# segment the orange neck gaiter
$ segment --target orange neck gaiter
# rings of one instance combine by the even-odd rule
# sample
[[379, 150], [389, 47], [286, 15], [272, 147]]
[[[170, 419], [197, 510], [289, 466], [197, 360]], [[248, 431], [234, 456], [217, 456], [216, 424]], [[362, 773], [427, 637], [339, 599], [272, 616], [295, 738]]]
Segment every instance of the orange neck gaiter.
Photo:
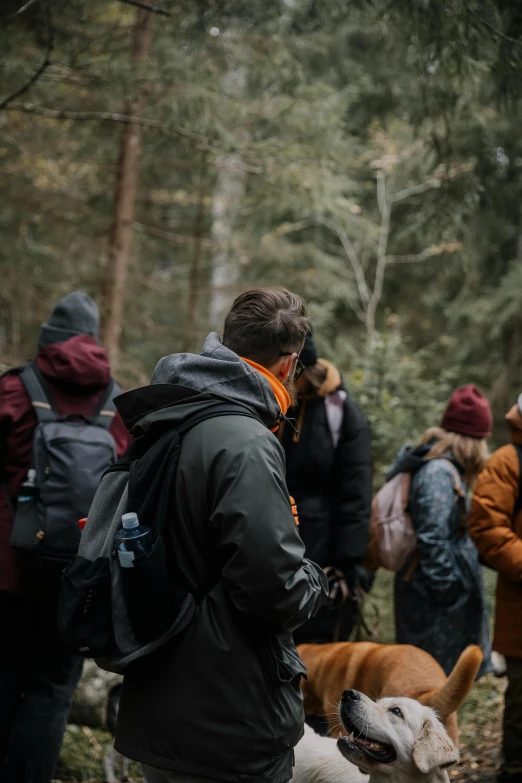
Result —
[[241, 357], [249, 365], [267, 379], [269, 383], [283, 415], [286, 415], [291, 403], [290, 395], [284, 386], [271, 372], [261, 365], [251, 360]]
[[[290, 395], [282, 383], [269, 371], [266, 368], [251, 360], [241, 357], [245, 362], [267, 379], [269, 383], [283, 415], [286, 415], [291, 403]], [[296, 525], [299, 525], [298, 511], [293, 497], [289, 495], [292, 512]], [[271, 429], [273, 433], [278, 431], [279, 425]]]

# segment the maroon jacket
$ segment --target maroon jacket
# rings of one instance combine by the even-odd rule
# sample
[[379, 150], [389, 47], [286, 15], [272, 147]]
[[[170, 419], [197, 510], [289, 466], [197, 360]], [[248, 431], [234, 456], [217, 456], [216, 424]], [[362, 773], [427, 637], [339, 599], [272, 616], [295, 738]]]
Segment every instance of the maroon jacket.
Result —
[[[79, 412], [88, 417], [94, 413], [110, 381], [110, 368], [106, 352], [92, 336], [79, 335], [64, 342], [50, 344], [40, 349], [36, 358], [36, 364], [48, 382], [53, 404], [61, 417]], [[28, 395], [19, 376], [14, 373], [0, 378], [0, 467], [2, 484], [6, 478], [11, 499], [16, 499], [30, 465], [33, 434], [37, 421]], [[20, 576], [16, 552], [9, 547], [12, 519], [7, 500], [4, 486], [0, 486], [0, 592], [19, 592]], [[131, 437], [120, 417], [116, 415], [109, 430], [115, 441], [117, 453], [120, 457], [131, 443]]]

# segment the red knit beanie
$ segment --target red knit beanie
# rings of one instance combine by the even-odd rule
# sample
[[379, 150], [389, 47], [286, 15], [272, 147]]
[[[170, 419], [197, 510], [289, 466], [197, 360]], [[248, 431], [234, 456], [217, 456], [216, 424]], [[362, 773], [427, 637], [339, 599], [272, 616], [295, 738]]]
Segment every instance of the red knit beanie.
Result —
[[457, 388], [451, 396], [440, 425], [443, 429], [460, 434], [477, 438], [485, 438], [491, 436], [492, 418], [492, 413], [487, 399], [475, 385], [469, 384]]

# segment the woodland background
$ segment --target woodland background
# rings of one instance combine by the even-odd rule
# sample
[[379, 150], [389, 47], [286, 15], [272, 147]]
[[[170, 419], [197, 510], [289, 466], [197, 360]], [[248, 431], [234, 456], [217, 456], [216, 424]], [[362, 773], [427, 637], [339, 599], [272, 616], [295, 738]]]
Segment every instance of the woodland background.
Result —
[[[489, 394], [495, 413], [494, 446], [507, 439], [502, 417], [522, 389], [522, 211], [522, 145], [521, 118], [522, 4], [517, 0], [86, 0], [2, 0], [0, 12], [0, 372], [34, 355], [39, 329], [58, 297], [80, 287], [96, 298], [103, 312], [103, 337], [117, 377], [127, 388], [146, 384], [159, 357], [177, 351], [198, 351], [207, 332], [222, 325], [224, 311], [238, 292], [253, 285], [286, 285], [308, 300], [321, 354], [337, 363], [373, 430], [376, 485], [399, 446], [437, 422], [452, 386], [475, 381]], [[461, 715], [464, 765], [450, 773], [455, 781], [492, 781], [498, 752], [503, 682], [489, 677], [474, 686]], [[74, 724], [68, 727], [58, 776], [62, 780], [100, 780], [107, 733]], [[379, 642], [393, 640], [390, 576], [382, 573], [370, 597], [368, 612], [380, 612]], [[487, 573], [488, 594], [492, 599], [494, 576]]]
[[223, 313], [235, 294], [252, 285], [286, 285], [308, 300], [321, 354], [337, 363], [372, 425], [377, 481], [400, 444], [436, 422], [452, 385], [476, 381], [490, 396], [496, 416], [494, 444], [506, 439], [503, 416], [521, 390], [522, 326], [522, 146], [520, 98], [522, 43], [522, 5], [514, 0], [248, 0], [150, 0], [2, 0], [0, 34], [0, 371], [23, 361], [34, 354], [39, 327], [58, 298], [72, 289], [82, 288], [96, 298], [104, 314], [103, 338], [118, 377], [127, 388], [145, 384], [160, 356], [181, 350], [198, 351], [208, 330], [221, 328]]

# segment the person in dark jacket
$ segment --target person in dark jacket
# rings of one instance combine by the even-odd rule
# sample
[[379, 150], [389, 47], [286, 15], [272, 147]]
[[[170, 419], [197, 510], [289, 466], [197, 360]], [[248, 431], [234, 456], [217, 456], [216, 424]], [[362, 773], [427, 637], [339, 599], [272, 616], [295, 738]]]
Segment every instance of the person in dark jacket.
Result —
[[222, 343], [215, 332], [206, 339], [201, 355], [177, 354], [162, 358], [155, 370], [149, 387], [121, 396], [117, 406], [136, 437], [157, 430], [159, 423], [172, 427], [226, 399], [244, 407], [253, 416], [225, 415], [197, 423], [183, 437], [173, 493], [173, 511], [168, 532], [170, 560], [191, 593], [206, 586], [196, 614], [182, 634], [133, 665], [124, 674], [115, 747], [121, 753], [142, 763], [146, 783], [201, 779], [250, 783], [283, 783], [292, 777], [293, 749], [303, 733], [304, 719], [300, 679], [306, 671], [292, 641], [292, 632], [315, 613], [327, 596], [325, 573], [305, 558], [285, 481], [284, 452], [274, 433], [289, 407], [296, 364], [308, 327], [303, 300], [285, 289], [258, 289], [239, 295], [226, 319]]
[[[60, 750], [71, 697], [81, 673], [82, 659], [66, 652], [59, 641], [56, 623], [57, 602], [62, 566], [47, 567], [44, 574], [23, 567], [24, 563], [10, 545], [13, 508], [30, 466], [33, 436], [37, 421], [30, 399], [17, 372], [13, 371], [0, 378], [0, 501], [0, 623], [3, 630], [0, 654], [0, 781], [7, 783], [47, 783], [51, 778]], [[94, 413], [105, 394], [111, 378], [107, 355], [98, 343], [99, 315], [97, 305], [84, 292], [73, 292], [60, 300], [41, 330], [35, 363], [45, 380], [54, 405], [60, 415], [82, 414], [88, 417]], [[131, 439], [119, 416], [115, 416], [110, 429], [119, 455], [125, 452]]]
[[[342, 573], [352, 597], [359, 586], [367, 593], [373, 577], [362, 565], [368, 544], [372, 497], [372, 473], [371, 438], [368, 425], [358, 406], [346, 392], [339, 371], [329, 362], [318, 357], [313, 339], [309, 333], [300, 356], [304, 371], [296, 384], [298, 391], [298, 404], [289, 410], [288, 417], [296, 420], [296, 431], [287, 423], [282, 427], [279, 435], [286, 454], [286, 473], [289, 490], [296, 502], [300, 525], [299, 530], [306, 547], [306, 555], [322, 567], [331, 567]], [[336, 603], [325, 607], [310, 621], [294, 633], [296, 644], [306, 642], [324, 643], [349, 639], [357, 614], [355, 605], [350, 596], [340, 608]]]
[[468, 533], [470, 494], [476, 479], [488, 460], [486, 440], [490, 433], [492, 417], [488, 401], [475, 385], [464, 385], [453, 392], [439, 427], [429, 429], [416, 447], [406, 447], [402, 449], [388, 475], [388, 480], [400, 472], [412, 473], [409, 508], [417, 540], [416, 550], [397, 574], [395, 580], [395, 618], [397, 643], [414, 645], [430, 653], [449, 676], [463, 650], [472, 644], [481, 646], [484, 655], [479, 675], [492, 671], [488, 609], [478, 552]]

